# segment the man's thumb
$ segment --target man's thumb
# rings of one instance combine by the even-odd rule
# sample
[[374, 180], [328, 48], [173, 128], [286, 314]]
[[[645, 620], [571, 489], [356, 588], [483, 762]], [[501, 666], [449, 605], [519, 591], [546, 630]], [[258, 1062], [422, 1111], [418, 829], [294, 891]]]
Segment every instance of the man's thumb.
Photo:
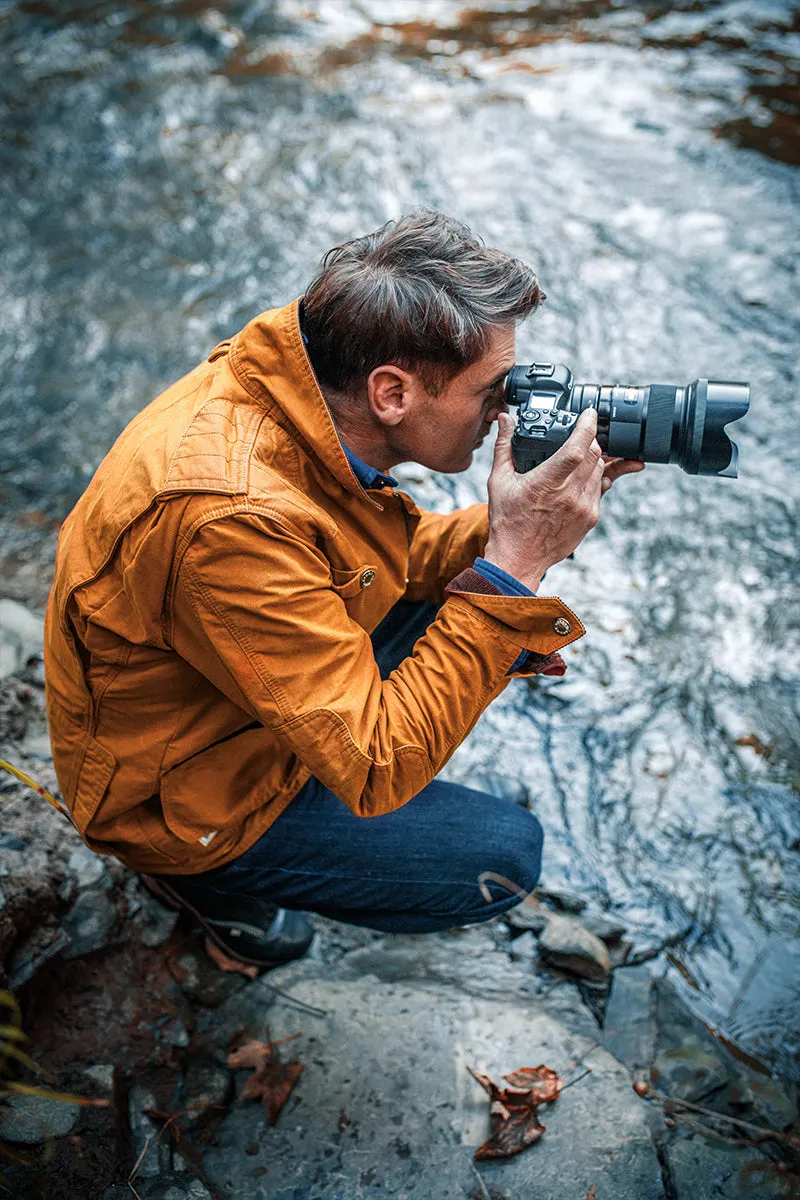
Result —
[[502, 466], [512, 462], [511, 439], [516, 425], [509, 413], [499, 413], [497, 419], [498, 429], [494, 452], [494, 467]]

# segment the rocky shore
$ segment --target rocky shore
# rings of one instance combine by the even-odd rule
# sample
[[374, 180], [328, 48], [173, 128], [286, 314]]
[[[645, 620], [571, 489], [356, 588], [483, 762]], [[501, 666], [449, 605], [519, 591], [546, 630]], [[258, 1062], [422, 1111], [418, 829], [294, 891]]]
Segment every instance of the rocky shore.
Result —
[[[579, 895], [544, 889], [503, 920], [438, 936], [389, 937], [316, 919], [317, 936], [307, 959], [254, 980], [218, 968], [205, 953], [200, 935], [158, 904], [122, 865], [89, 853], [66, 821], [20, 781], [0, 773], [0, 985], [16, 995], [41, 1077], [24, 1080], [109, 1102], [89, 1109], [26, 1095], [0, 1103], [0, 1174], [11, 1196], [111, 1200], [353, 1200], [389, 1196], [438, 1200], [700, 1200], [797, 1196], [796, 1094], [701, 1024], [662, 977], [660, 947], [636, 948], [613, 913], [592, 912]], [[56, 791], [44, 713], [40, 618], [12, 601], [0, 599], [0, 756]], [[472, 1154], [489, 1134], [489, 1104], [466, 1067], [494, 1077], [543, 1063], [557, 1071], [566, 1086], [558, 1100], [540, 1111], [546, 1132], [538, 1143], [513, 1158], [476, 1163]], [[270, 1126], [259, 1103], [237, 1100], [247, 1073], [227, 1066], [230, 1044], [245, 1034], [264, 1042], [293, 1039], [279, 1050], [303, 1070], [275, 1126]], [[480, 783], [513, 791], [514, 780], [494, 778]], [[752, 1126], [779, 1135], [765, 1140]]]

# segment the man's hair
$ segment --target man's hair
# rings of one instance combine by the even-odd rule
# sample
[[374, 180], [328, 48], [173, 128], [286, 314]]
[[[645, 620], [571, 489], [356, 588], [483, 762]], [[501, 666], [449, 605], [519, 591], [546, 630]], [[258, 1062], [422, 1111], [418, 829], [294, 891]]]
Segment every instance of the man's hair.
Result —
[[389, 363], [420, 372], [427, 388], [435, 393], [456, 373], [479, 359], [489, 347], [492, 330], [523, 320], [545, 297], [531, 268], [518, 260], [489, 247], [464, 224], [441, 213], [427, 211], [392, 220], [373, 233], [341, 244], [325, 254], [320, 270], [303, 297], [303, 324], [309, 356], [320, 384], [339, 393], [358, 391], [375, 367]]

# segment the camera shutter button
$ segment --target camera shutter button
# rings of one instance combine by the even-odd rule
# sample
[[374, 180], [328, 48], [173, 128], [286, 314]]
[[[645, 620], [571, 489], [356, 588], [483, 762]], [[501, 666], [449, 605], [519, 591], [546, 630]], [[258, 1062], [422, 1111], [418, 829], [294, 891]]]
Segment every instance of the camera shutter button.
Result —
[[572, 632], [572, 627], [569, 621], [563, 617], [558, 617], [553, 622], [553, 628], [556, 634], [560, 636], [565, 636]]

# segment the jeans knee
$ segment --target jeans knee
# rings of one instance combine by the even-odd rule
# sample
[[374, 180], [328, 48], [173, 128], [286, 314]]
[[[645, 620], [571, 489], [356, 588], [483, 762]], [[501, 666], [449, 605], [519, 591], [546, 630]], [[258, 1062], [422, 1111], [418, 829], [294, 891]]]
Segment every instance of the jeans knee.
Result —
[[[540, 822], [533, 814], [522, 808], [517, 808], [512, 819], [508, 821], [503, 833], [502, 845], [496, 848], [494, 853], [495, 865], [488, 865], [486, 869], [496, 875], [506, 877], [518, 890], [527, 894], [534, 889], [540, 876], [544, 835]], [[496, 889], [492, 888], [493, 894], [499, 895]]]

